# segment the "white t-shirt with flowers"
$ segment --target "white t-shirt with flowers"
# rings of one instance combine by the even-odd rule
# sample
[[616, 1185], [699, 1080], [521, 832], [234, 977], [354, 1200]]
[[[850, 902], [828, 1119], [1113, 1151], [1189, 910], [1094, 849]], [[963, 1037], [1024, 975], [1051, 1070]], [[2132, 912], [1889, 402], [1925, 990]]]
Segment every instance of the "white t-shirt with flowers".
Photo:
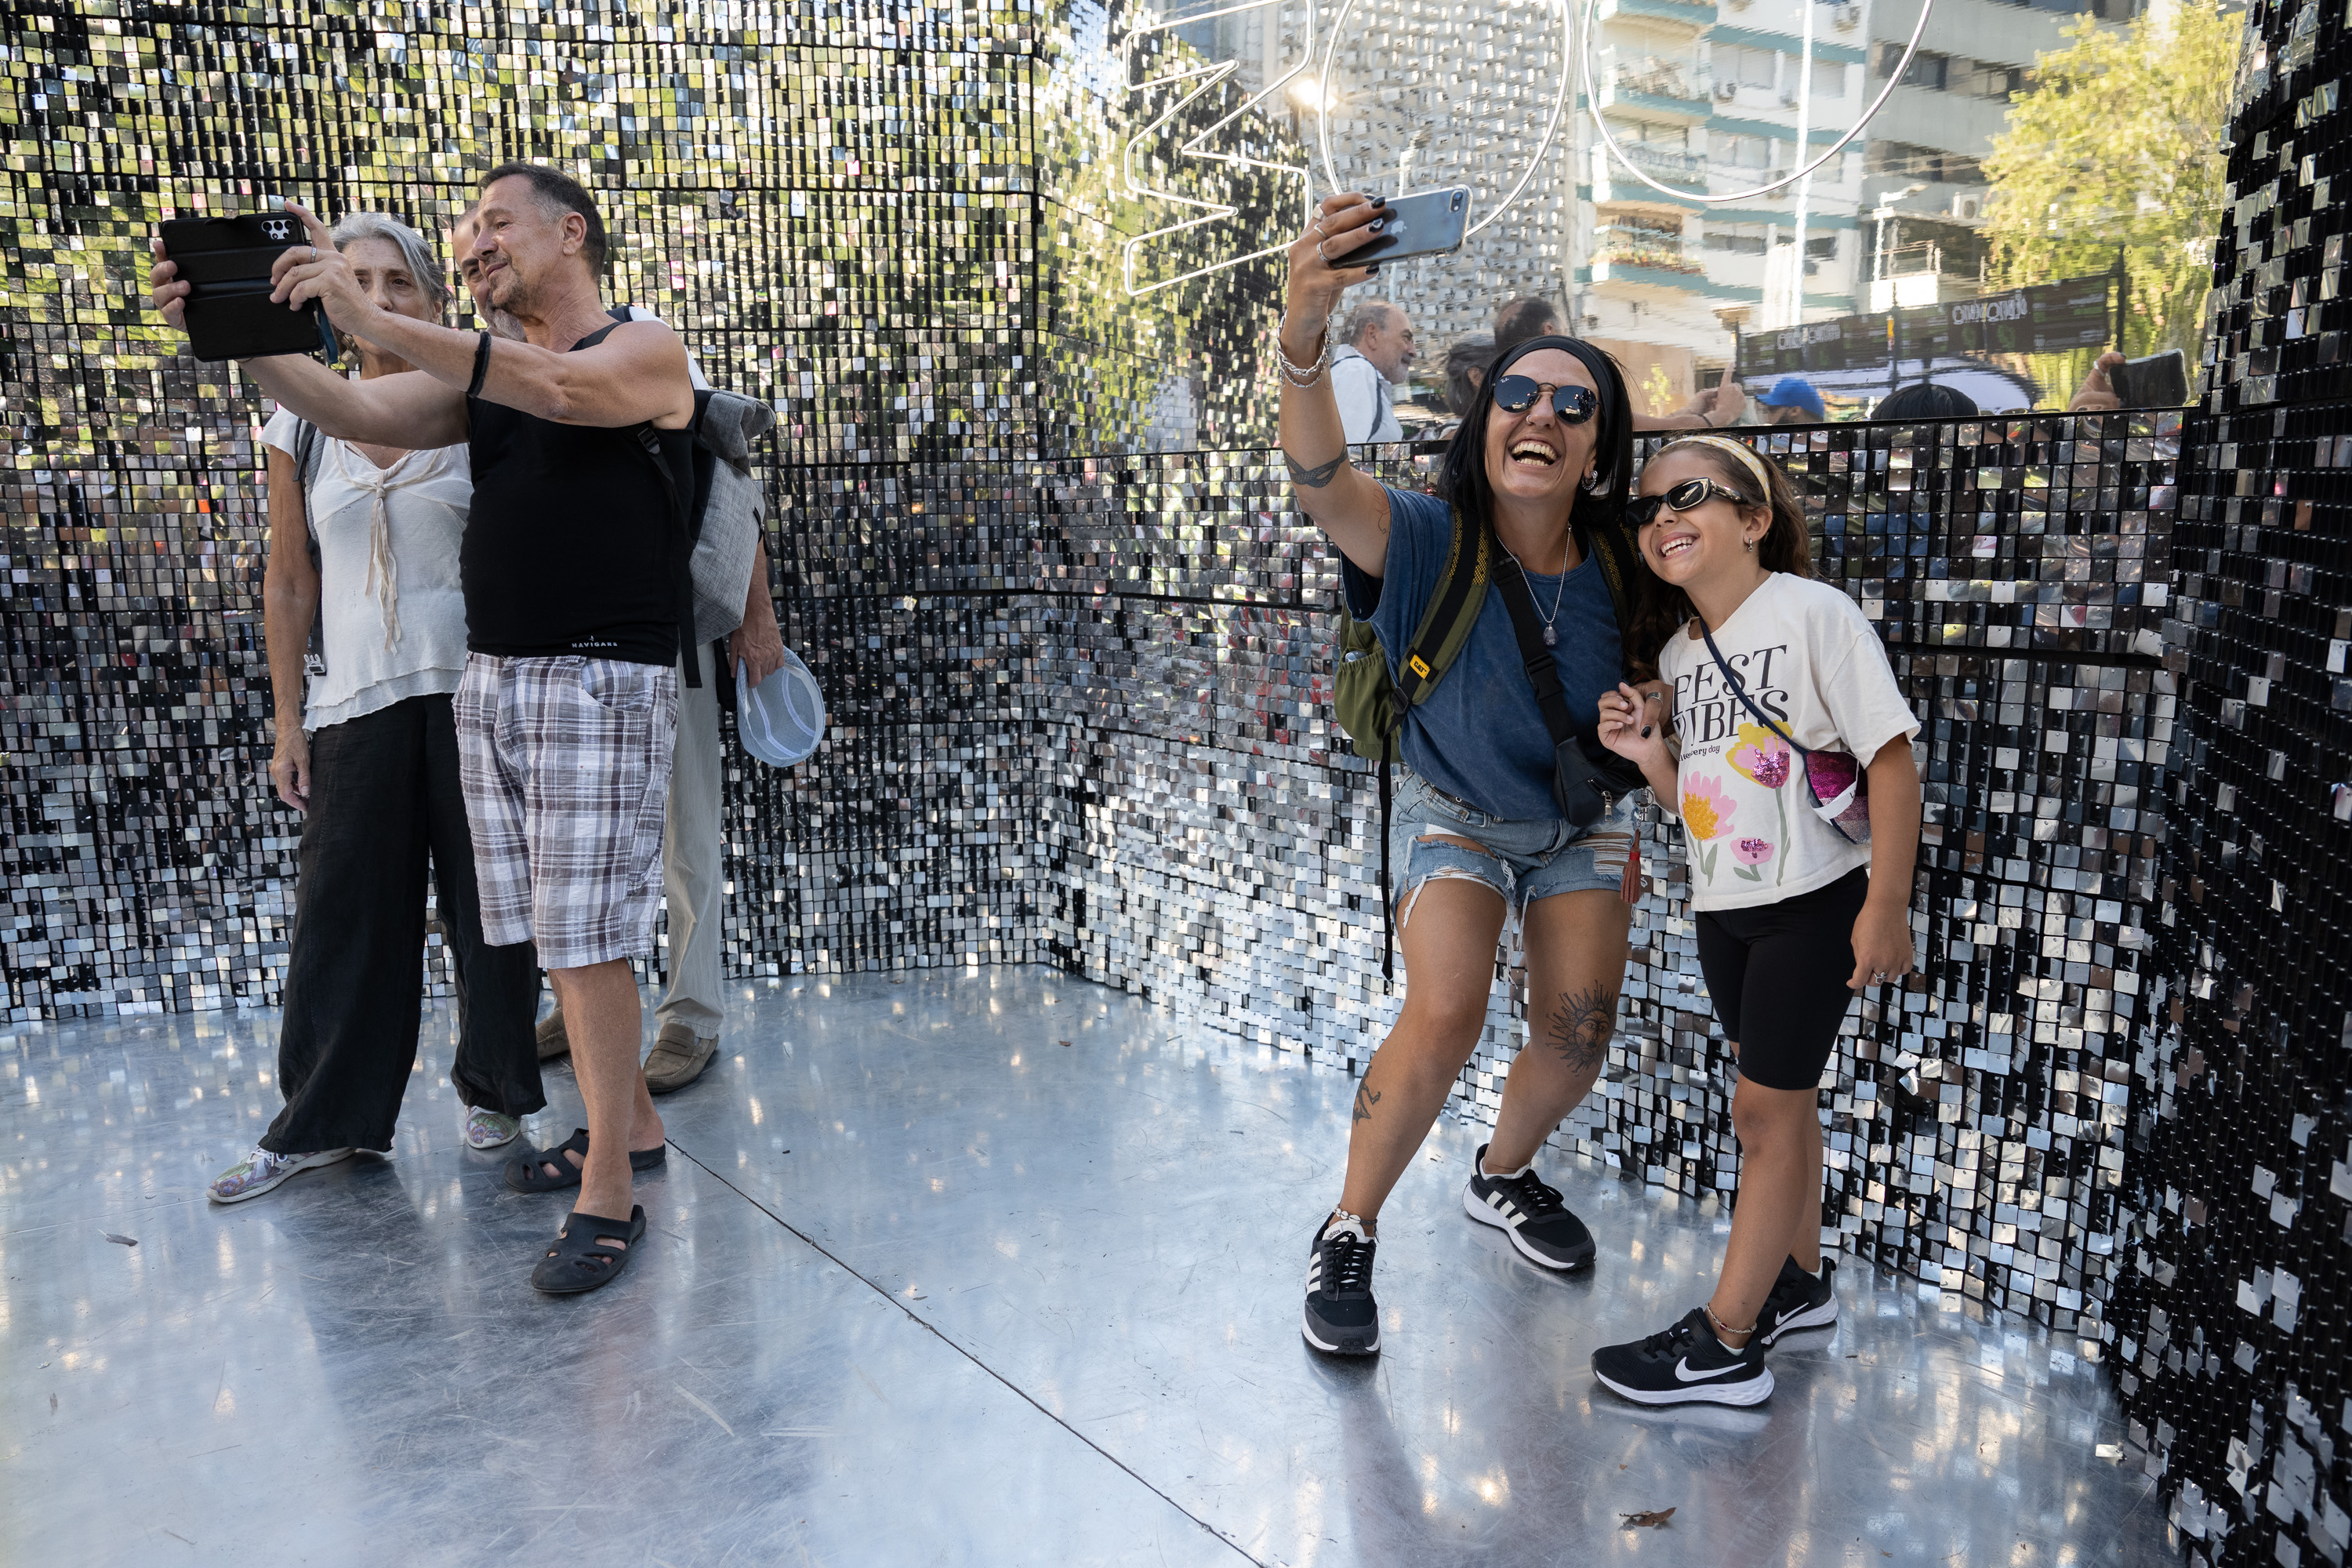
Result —
[[[1676, 785], [1697, 910], [1720, 910], [1773, 903], [1827, 885], [1869, 863], [1869, 846], [1850, 841], [1815, 814], [1800, 758], [1735, 697], [1693, 624], [1671, 637], [1659, 655], [1660, 676], [1672, 689], [1673, 722], [1682, 747]], [[1896, 682], [1879, 636], [1851, 598], [1823, 582], [1775, 572], [1713, 634], [1717, 647], [1754, 701], [1785, 734], [1808, 750], [1847, 750], [1865, 766], [1886, 743], [1917, 734], [1920, 725]]]

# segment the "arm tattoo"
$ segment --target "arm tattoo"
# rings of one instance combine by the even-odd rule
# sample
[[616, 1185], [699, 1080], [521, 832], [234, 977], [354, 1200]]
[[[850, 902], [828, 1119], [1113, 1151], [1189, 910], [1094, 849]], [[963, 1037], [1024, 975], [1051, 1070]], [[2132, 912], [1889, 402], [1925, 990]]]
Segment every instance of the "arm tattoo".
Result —
[[1356, 1121], [1370, 1120], [1372, 1114], [1372, 1107], [1382, 1098], [1381, 1094], [1370, 1091], [1360, 1084], [1355, 1098], [1352, 1120]]
[[1295, 483], [1302, 487], [1318, 489], [1328, 486], [1347, 459], [1346, 452], [1326, 463], [1312, 466], [1303, 465], [1286, 450], [1284, 454], [1290, 476]]
[[1597, 1070], [1603, 1061], [1607, 1045], [1612, 1035], [1617, 998], [1596, 983], [1580, 991], [1562, 991], [1548, 1026], [1548, 1037], [1564, 1064], [1578, 1071]]

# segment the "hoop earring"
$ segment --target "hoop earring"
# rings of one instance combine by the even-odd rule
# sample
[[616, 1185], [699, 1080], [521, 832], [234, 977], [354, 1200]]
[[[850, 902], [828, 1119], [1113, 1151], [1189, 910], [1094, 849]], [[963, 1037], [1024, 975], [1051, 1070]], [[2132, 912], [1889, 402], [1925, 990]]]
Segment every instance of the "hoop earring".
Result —
[[1757, 545], [1757, 540], [1743, 537], [1743, 547], [1748, 552], [1753, 553]]
[[1604, 481], [1597, 469], [1589, 471], [1580, 483], [1580, 489], [1589, 494], [1598, 494], [1604, 486]]

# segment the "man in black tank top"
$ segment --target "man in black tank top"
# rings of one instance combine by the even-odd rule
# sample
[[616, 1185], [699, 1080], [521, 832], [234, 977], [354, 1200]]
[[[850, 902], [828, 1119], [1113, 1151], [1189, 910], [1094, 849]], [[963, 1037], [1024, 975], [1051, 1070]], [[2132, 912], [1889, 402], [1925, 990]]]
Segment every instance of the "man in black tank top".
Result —
[[[641, 1003], [628, 960], [653, 948], [664, 814], [676, 724], [681, 618], [690, 616], [689, 539], [646, 438], [686, 475], [695, 402], [683, 343], [660, 321], [612, 321], [599, 294], [606, 233], [592, 197], [567, 175], [516, 163], [485, 177], [472, 242], [483, 301], [522, 326], [521, 342], [400, 317], [373, 306], [316, 218], [290, 204], [313, 242], [279, 256], [272, 299], [294, 308], [317, 299], [338, 327], [419, 368], [356, 383], [302, 355], [245, 361], [246, 372], [278, 401], [334, 437], [412, 447], [470, 442], [475, 492], [460, 553], [470, 657], [455, 704], [487, 942], [535, 942], [561, 1000], [590, 1126], [562, 1144], [509, 1164], [508, 1184], [526, 1191], [581, 1190], [556, 1243], [537, 1262], [532, 1283], [553, 1294], [593, 1289], [617, 1275], [646, 1232], [630, 1173], [661, 1163], [665, 1133], [639, 1068]], [[166, 258], [150, 275], [156, 310], [179, 328], [188, 288]]]

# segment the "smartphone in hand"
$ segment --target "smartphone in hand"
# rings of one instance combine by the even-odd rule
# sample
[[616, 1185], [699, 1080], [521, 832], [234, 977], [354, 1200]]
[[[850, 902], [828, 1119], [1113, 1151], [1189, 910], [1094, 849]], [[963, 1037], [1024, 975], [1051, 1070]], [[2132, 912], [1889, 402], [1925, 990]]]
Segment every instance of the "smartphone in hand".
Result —
[[2107, 371], [2108, 384], [2116, 395], [2122, 409], [2178, 407], [2187, 402], [2189, 394], [2185, 356], [2177, 349], [2127, 362]]
[[1412, 259], [1457, 252], [1465, 238], [1469, 212], [1467, 186], [1435, 189], [1389, 199], [1382, 216], [1382, 234], [1345, 257], [1345, 264], [1350, 267]]

